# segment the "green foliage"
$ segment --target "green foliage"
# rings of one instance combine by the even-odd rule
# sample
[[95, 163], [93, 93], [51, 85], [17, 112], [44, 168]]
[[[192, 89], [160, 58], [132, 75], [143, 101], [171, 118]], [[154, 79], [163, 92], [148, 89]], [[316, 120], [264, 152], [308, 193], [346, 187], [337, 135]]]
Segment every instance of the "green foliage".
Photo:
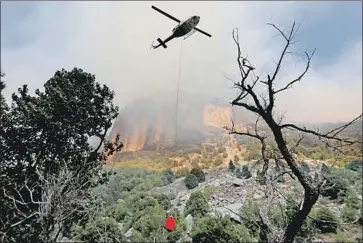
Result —
[[361, 202], [358, 197], [356, 192], [353, 190], [349, 190], [347, 196], [344, 198], [344, 202], [348, 207], [359, 210], [360, 208], [361, 210], [362, 206]]
[[203, 170], [199, 167], [196, 167], [192, 169], [190, 173], [193, 175], [194, 175], [198, 178], [198, 182], [204, 182], [205, 180], [205, 174]]
[[285, 215], [283, 209], [286, 207], [276, 205], [272, 205], [269, 212], [268, 213], [270, 220], [273, 225], [278, 228], [283, 228], [285, 225]]
[[132, 242], [151, 242], [155, 241], [160, 242], [165, 242], [167, 235], [165, 228], [164, 230], [165, 211], [158, 207], [154, 207], [149, 210], [146, 214], [144, 214], [137, 219], [132, 226], [133, 228], [133, 233]]
[[197, 177], [196, 176], [192, 174], [188, 174], [185, 178], [184, 180], [185, 184], [188, 189], [192, 189], [198, 186], [199, 182]]
[[179, 237], [185, 229], [181, 223], [174, 232], [167, 232], [164, 228], [164, 220], [168, 209], [171, 210], [171, 214], [179, 220], [182, 220], [182, 216], [176, 211], [171, 209], [170, 198], [163, 194], [153, 194], [143, 192], [145, 193], [138, 193], [130, 194], [122, 201], [110, 207], [106, 208], [106, 214], [108, 217], [112, 217], [116, 219], [116, 221], [124, 223], [124, 229], [126, 230], [133, 227], [133, 233], [132, 240], [138, 242], [150, 242], [154, 240], [166, 242]]
[[108, 218], [96, 217], [95, 219], [91, 219], [86, 223], [84, 227], [77, 225], [72, 226], [71, 232], [74, 239], [89, 242], [116, 242], [125, 241], [125, 238], [122, 232], [119, 228], [116, 221], [112, 218]]
[[236, 168], [236, 167], [231, 159], [229, 162], [228, 169], [229, 171], [234, 172]]
[[152, 196], [156, 199], [158, 203], [163, 210], [167, 210], [171, 208], [172, 206], [170, 200], [170, 199], [167, 195], [163, 194], [153, 194]]
[[[316, 220], [313, 220], [313, 226], [320, 230], [321, 233], [335, 233], [337, 229], [337, 224], [338, 220], [334, 214], [334, 213], [331, 212], [328, 207], [323, 207], [321, 208], [316, 210], [316, 217], [315, 215]], [[330, 222], [325, 222], [325, 221], [329, 221]]]
[[252, 177], [252, 175], [247, 165], [243, 165], [242, 168], [243, 169], [237, 172], [239, 173], [236, 173], [236, 176], [239, 178], [248, 179]]
[[197, 217], [204, 216], [208, 213], [209, 207], [208, 202], [208, 198], [200, 191], [196, 191], [191, 194], [189, 199], [186, 204], [185, 211], [185, 215], [191, 214], [193, 217]]
[[343, 222], [346, 223], [350, 223], [356, 220], [359, 212], [358, 210], [353, 208], [346, 205], [344, 205], [340, 213], [340, 216]]
[[228, 242], [232, 243], [247, 242], [252, 242], [253, 240], [248, 231], [247, 228], [242, 225], [238, 225], [233, 223], [228, 216], [222, 217], [216, 217], [206, 216], [208, 217], [197, 219], [195, 225], [192, 230], [192, 241], [200, 243], [221, 243]]
[[[10, 196], [14, 196], [16, 200], [31, 202], [29, 191], [22, 189], [18, 195], [16, 189], [24, 188], [25, 182], [33, 191], [33, 201], [42, 201], [42, 188], [34, 186], [37, 184], [43, 187], [47, 186], [46, 182], [40, 180], [40, 175], [50, 178], [57, 178], [61, 171], [67, 168], [68, 173], [76, 173], [78, 176], [76, 185], [83, 185], [88, 181], [87, 187], [78, 188], [78, 199], [86, 201], [91, 199], [89, 188], [104, 182], [109, 173], [102, 173], [100, 165], [105, 162], [105, 155], [121, 149], [122, 145], [116, 138], [115, 144], [105, 143], [103, 134], [112, 126], [112, 120], [118, 116], [118, 107], [112, 105], [114, 94], [107, 86], [101, 85], [95, 81], [95, 76], [85, 72], [81, 69], [75, 68], [70, 71], [62, 70], [57, 72], [44, 84], [44, 91], [36, 90], [34, 95], [29, 94], [27, 84], [18, 89], [18, 94], [13, 93], [11, 108], [6, 105], [1, 97], [1, 113], [0, 120], [2, 128], [0, 132], [0, 183]], [[25, 207], [20, 205], [22, 214], [15, 208], [12, 201], [0, 191], [0, 219], [1, 217], [0, 228], [8, 228], [7, 235], [14, 237], [3, 240], [16, 241], [49, 241], [51, 225], [42, 224], [38, 214], [32, 217], [28, 217], [39, 210], [40, 204], [30, 203]], [[87, 219], [83, 214], [75, 212], [82, 209], [83, 204], [75, 203], [70, 199], [66, 199], [64, 189], [58, 197], [52, 199], [52, 210], [57, 210], [58, 198], [67, 201], [67, 206], [72, 209], [69, 215], [62, 222], [67, 230], [73, 221], [82, 218]], [[88, 140], [91, 136], [101, 138], [101, 143], [107, 151], [97, 150], [89, 145]], [[50, 215], [43, 215], [42, 220], [53, 222], [54, 218]], [[24, 219], [21, 224], [14, 227], [9, 226]], [[26, 225], [31, 225], [32, 231], [28, 229]], [[4, 85], [2, 80], [0, 87], [2, 90]]]
[[163, 170], [162, 181], [164, 186], [165, 186], [175, 181], [175, 176], [173, 171], [169, 169], [164, 171]]
[[241, 159], [239, 157], [236, 153], [236, 155], [234, 155], [234, 161], [237, 162]]
[[248, 153], [247, 159], [250, 160], [256, 160], [261, 158], [260, 144], [259, 144], [254, 141], [253, 142], [249, 142], [246, 146]]
[[175, 230], [171, 232], [168, 232], [167, 239], [166, 237], [166, 242], [175, 242], [179, 240], [180, 239], [182, 239], [185, 234], [186, 228], [185, 222], [185, 218], [183, 214], [178, 211], [177, 209], [174, 209], [170, 211], [170, 213], [172, 216], [172, 217], [176, 218], [176, 222], [177, 222]]
[[201, 190], [202, 194], [203, 193], [205, 197], [209, 199], [213, 194], [216, 190], [216, 188], [214, 187], [206, 187], [202, 189]]
[[[151, 204], [140, 212], [138, 210], [140, 209], [140, 205], [134, 208], [130, 205], [131, 201], [138, 198], [133, 198], [127, 202], [132, 211], [132, 215], [129, 219], [125, 225], [125, 229], [133, 228], [133, 234], [131, 240], [134, 242], [174, 242], [179, 239], [184, 233], [185, 229], [185, 225], [181, 223], [184, 219], [182, 215], [178, 211], [173, 209], [168, 212], [178, 221], [176, 228], [173, 232], [168, 232], [164, 227], [164, 221], [167, 214], [167, 211], [163, 209], [160, 205], [156, 204]], [[157, 195], [148, 195], [154, 197]]]
[[353, 160], [355, 161], [351, 161], [345, 164], [345, 169], [346, 169], [359, 172], [360, 171], [362, 171], [363, 164], [362, 160]]
[[223, 153], [222, 156], [225, 160], [228, 156], [228, 154], [227, 153]]
[[349, 172], [347, 170], [341, 169], [333, 169], [326, 174], [327, 180], [327, 181], [324, 188], [323, 187], [322, 195], [330, 198], [331, 199], [336, 199], [339, 197], [337, 196], [342, 197], [344, 198], [348, 190], [351, 178], [347, 177], [349, 175], [345, 172]]
[[240, 209], [240, 213], [243, 217], [243, 224], [248, 228], [249, 232], [251, 235], [256, 237], [259, 233], [259, 225], [258, 227], [257, 222], [259, 219], [259, 212], [260, 206], [259, 202], [256, 201], [252, 199], [247, 199]]
[[118, 170], [115, 174], [111, 176], [107, 184], [102, 185], [95, 189], [95, 194], [97, 195], [105, 201], [107, 205], [114, 204], [117, 200], [126, 198], [130, 194], [136, 192], [142, 192], [147, 191], [154, 187], [162, 186], [161, 175], [160, 173], [150, 171], [142, 169], [128, 168], [124, 168], [123, 170]]
[[115, 219], [117, 222], [121, 222], [125, 220], [132, 215], [128, 208], [126, 203], [124, 202], [119, 202], [119, 203], [109, 206], [105, 208], [105, 214], [107, 217], [111, 217]]

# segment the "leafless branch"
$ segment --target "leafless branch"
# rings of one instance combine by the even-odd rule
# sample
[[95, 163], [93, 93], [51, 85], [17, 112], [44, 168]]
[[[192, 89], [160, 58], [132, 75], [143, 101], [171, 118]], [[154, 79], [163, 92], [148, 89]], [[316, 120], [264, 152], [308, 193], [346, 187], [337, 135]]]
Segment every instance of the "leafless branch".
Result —
[[320, 220], [313, 217], [309, 215], [307, 216], [315, 221], [321, 222], [324, 223], [330, 223], [340, 225], [351, 225], [357, 223], [359, 220], [359, 216], [358, 218], [351, 222], [345, 223], [334, 221]]
[[[44, 176], [39, 170], [35, 170], [39, 177], [39, 183], [36, 185], [28, 185], [27, 183], [22, 187], [27, 190], [30, 200], [26, 201], [21, 197], [19, 195], [20, 200], [8, 194], [3, 186], [3, 190], [5, 197], [12, 201], [14, 207], [23, 218], [14, 222], [9, 222], [9, 227], [14, 227], [18, 226], [27, 220], [35, 216], [39, 217], [40, 222], [41, 221], [44, 228], [44, 232], [48, 232], [49, 238], [45, 239], [46, 240], [56, 241], [61, 237], [60, 230], [64, 227], [62, 226], [74, 213], [79, 212], [92, 213], [88, 207], [87, 187], [90, 186], [90, 181], [82, 181], [82, 175], [67, 170], [69, 169], [65, 166], [58, 174]], [[28, 206], [33, 205], [38, 205], [37, 210], [26, 213], [19, 209], [18, 205]], [[36, 190], [41, 190], [41, 201], [35, 200], [33, 195]], [[15, 185], [14, 190], [17, 194], [21, 194]], [[51, 224], [48, 222], [55, 222]]]
[[[303, 134], [311, 134], [316, 136], [320, 139], [324, 139], [342, 143], [334, 147], [338, 148], [344, 145], [351, 145], [358, 142], [338, 137], [339, 133], [355, 122], [361, 119], [362, 115], [350, 122], [325, 134], [315, 131], [300, 127], [294, 124], [282, 124], [282, 119], [278, 122], [274, 117], [273, 109], [275, 102], [275, 96], [279, 93], [291, 88], [294, 84], [302, 80], [310, 68], [312, 59], [314, 55], [315, 50], [310, 53], [305, 50], [306, 63], [305, 67], [301, 74], [281, 88], [275, 90], [274, 86], [282, 65], [285, 55], [293, 53], [288, 49], [295, 43], [294, 38], [300, 26], [296, 26], [295, 21], [290, 30], [286, 33], [273, 24], [269, 24], [282, 36], [285, 42], [275, 69], [271, 75], [267, 75], [267, 79], [258, 81], [266, 85], [268, 100], [264, 95], [258, 94], [253, 89], [258, 79], [252, 79], [252, 84], [247, 83], [248, 77], [254, 72], [255, 68], [242, 53], [239, 42], [238, 31], [233, 30], [233, 39], [237, 49], [237, 62], [241, 78], [240, 82], [234, 82], [236, 87], [241, 91], [238, 96], [231, 102], [232, 106], [240, 106], [257, 115], [264, 120], [270, 130], [275, 142], [275, 146], [267, 146], [266, 141], [267, 136], [262, 136], [257, 129], [258, 118], [256, 122], [254, 132], [248, 128], [244, 131], [236, 131], [234, 122], [232, 120], [232, 128], [228, 129], [229, 133], [253, 138], [259, 140], [261, 144], [261, 160], [264, 164], [263, 169], [264, 174], [267, 174], [269, 159], [283, 158], [287, 166], [278, 176], [285, 174], [289, 174], [292, 178], [297, 178], [304, 190], [304, 196], [300, 208], [293, 217], [285, 229], [283, 237], [280, 239], [285, 243], [292, 243], [299, 229], [319, 197], [322, 187], [327, 179], [323, 179], [318, 182], [314, 181], [310, 175], [302, 170], [295, 160], [294, 154], [296, 149], [304, 138]], [[294, 146], [289, 148], [287, 145], [287, 138], [284, 136], [283, 129], [289, 129], [302, 132]], [[268, 224], [261, 223], [267, 227], [266, 232], [272, 229]], [[251, 102], [247, 102], [249, 98], [253, 98]]]
[[352, 145], [358, 143], [362, 144], [362, 142], [358, 140], [352, 140], [348, 138], [341, 138], [337, 136], [341, 132], [348, 127], [362, 118], [362, 114], [355, 118], [349, 122], [324, 134], [320, 133], [320, 132], [308, 129], [306, 127], [302, 128], [294, 124], [289, 124], [291, 123], [281, 125], [280, 128], [283, 129], [291, 129], [299, 131], [307, 134], [311, 134], [316, 136], [320, 139], [326, 139], [336, 141], [343, 143], [347, 145]]
[[295, 178], [291, 171], [284, 171], [280, 173], [273, 179], [272, 180], [271, 182], [273, 182], [277, 180], [279, 178], [285, 174], [289, 174], [291, 178], [295, 179]]
[[287, 90], [287, 89], [292, 87], [293, 84], [301, 80], [305, 75], [309, 69], [310, 67], [311, 60], [316, 50], [315, 48], [311, 54], [309, 54], [306, 50], [305, 55], [307, 59], [307, 63], [305, 68], [302, 74], [301, 73], [298, 77], [291, 81], [284, 87], [275, 91], [274, 90], [274, 94], [276, 94], [282, 91]]

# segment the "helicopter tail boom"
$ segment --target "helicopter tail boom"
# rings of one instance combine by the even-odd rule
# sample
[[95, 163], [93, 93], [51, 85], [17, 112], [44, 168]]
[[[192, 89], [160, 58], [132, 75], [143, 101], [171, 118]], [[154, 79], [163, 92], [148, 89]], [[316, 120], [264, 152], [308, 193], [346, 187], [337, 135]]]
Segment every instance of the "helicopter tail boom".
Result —
[[159, 46], [161, 45], [162, 46], [165, 48], [167, 48], [166, 44], [159, 38], [156, 40], [158, 41], [160, 45]]

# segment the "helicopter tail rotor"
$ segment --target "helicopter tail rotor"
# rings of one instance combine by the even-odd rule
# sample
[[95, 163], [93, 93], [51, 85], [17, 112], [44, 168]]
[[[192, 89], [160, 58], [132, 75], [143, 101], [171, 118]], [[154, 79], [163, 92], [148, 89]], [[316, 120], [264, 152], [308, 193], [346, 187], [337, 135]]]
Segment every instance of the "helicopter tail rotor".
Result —
[[165, 48], [167, 48], [166, 44], [159, 38], [157, 40], [160, 44], [162, 46]]

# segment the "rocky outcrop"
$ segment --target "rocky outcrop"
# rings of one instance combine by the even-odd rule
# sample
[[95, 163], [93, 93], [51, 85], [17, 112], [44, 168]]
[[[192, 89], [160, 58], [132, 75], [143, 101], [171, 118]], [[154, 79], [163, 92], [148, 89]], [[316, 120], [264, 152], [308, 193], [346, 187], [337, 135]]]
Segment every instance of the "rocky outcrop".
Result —
[[188, 214], [185, 219], [186, 230], [188, 234], [191, 232], [194, 222], [193, 216], [190, 214]]
[[241, 223], [241, 219], [239, 215], [240, 213], [239, 211], [243, 204], [241, 203], [233, 203], [235, 204], [231, 204], [224, 206], [220, 207], [216, 207], [211, 213], [211, 215], [221, 214], [222, 216], [226, 216], [226, 215], [230, 217], [234, 220], [240, 223]]

